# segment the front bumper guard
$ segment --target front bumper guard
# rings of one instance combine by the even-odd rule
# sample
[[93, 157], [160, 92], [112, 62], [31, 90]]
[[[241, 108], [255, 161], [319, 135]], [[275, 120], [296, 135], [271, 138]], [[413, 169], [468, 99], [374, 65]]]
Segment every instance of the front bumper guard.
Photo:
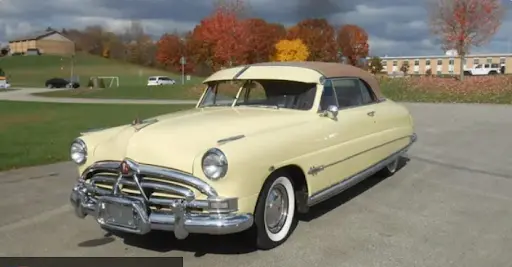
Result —
[[[100, 196], [96, 199], [89, 196], [87, 188], [81, 182], [73, 188], [70, 198], [71, 203], [74, 208], [76, 215], [80, 218], [84, 218], [89, 215], [94, 216], [97, 222], [104, 228], [124, 232], [142, 235], [146, 234], [152, 230], [173, 231], [177, 239], [185, 239], [191, 233], [218, 235], [230, 234], [244, 231], [250, 228], [253, 224], [253, 216], [250, 214], [240, 214], [230, 213], [226, 214], [204, 213], [192, 213], [186, 211], [187, 204], [185, 200], [175, 200], [171, 206], [171, 212], [160, 212], [154, 211], [148, 212], [148, 208], [141, 199], [132, 198], [127, 196], [111, 195]], [[117, 214], [117, 220], [113, 220], [110, 216], [113, 213]]]

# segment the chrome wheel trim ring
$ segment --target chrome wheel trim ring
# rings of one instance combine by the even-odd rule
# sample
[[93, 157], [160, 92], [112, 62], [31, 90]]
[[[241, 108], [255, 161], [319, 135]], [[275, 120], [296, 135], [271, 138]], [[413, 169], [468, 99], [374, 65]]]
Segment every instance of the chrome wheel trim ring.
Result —
[[274, 185], [270, 190], [267, 196], [265, 205], [264, 220], [266, 227], [268, 231], [274, 234], [279, 233], [283, 228], [287, 220], [288, 216], [289, 203], [288, 198], [289, 200], [288, 194], [286, 189], [283, 185], [279, 183]]

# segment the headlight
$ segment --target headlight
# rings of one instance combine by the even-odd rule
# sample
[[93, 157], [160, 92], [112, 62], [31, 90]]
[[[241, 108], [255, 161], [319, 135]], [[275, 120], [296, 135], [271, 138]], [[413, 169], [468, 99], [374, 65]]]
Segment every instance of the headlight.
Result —
[[80, 139], [76, 139], [71, 145], [70, 152], [70, 156], [71, 158], [75, 163], [80, 165], [86, 162], [87, 158], [87, 149], [86, 145], [84, 141]]
[[217, 180], [222, 178], [226, 175], [228, 168], [228, 164], [227, 159], [225, 155], [220, 149], [212, 148], [205, 153], [202, 159], [202, 166], [203, 172], [207, 178], [213, 180]]

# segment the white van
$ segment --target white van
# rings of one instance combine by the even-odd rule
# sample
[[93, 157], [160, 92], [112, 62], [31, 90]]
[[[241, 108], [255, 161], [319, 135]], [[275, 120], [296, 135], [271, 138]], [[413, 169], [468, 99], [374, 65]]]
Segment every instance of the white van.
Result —
[[176, 83], [176, 81], [166, 76], [152, 76], [148, 78], [148, 81], [147, 86], [166, 85], [172, 85]]

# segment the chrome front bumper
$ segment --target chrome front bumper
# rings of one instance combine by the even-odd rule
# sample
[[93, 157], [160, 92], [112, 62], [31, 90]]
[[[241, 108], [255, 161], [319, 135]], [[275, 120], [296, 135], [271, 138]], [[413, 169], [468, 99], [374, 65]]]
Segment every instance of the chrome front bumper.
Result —
[[[157, 200], [142, 194], [143, 198], [125, 195], [115, 190], [102, 190], [86, 182], [83, 175], [71, 191], [70, 201], [78, 218], [84, 218], [88, 215], [92, 215], [103, 228], [142, 235], [154, 230], [173, 231], [177, 239], [184, 239], [191, 233], [221, 235], [241, 232], [251, 227], [253, 223], [253, 216], [249, 214], [240, 214], [232, 209], [222, 210], [221, 205], [237, 207], [237, 199], [223, 199], [217, 196], [216, 192], [212, 192], [207, 200], [181, 199], [170, 199], [160, 200], [159, 205], [166, 208], [165, 210], [155, 209], [150, 209], [150, 205], [154, 204]], [[93, 166], [83, 173], [87, 174], [95, 172], [100, 164], [104, 170], [105, 164], [101, 163]], [[150, 173], [151, 169], [145, 169], [142, 165], [140, 170], [136, 170], [136, 174]], [[200, 206], [207, 207], [201, 212], [193, 212], [188, 209]], [[143, 185], [136, 180], [138, 185]], [[120, 176], [118, 183], [122, 180]]]

